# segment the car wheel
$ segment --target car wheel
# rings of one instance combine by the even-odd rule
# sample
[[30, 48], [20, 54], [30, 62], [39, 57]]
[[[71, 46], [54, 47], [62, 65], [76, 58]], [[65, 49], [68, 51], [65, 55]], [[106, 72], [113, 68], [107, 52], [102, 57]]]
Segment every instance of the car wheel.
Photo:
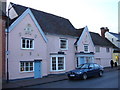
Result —
[[82, 80], [86, 80], [87, 79], [87, 75], [88, 74], [84, 73], [82, 78], [84, 79]]
[[100, 71], [99, 74], [100, 77], [104, 76], [103, 75], [103, 71]]

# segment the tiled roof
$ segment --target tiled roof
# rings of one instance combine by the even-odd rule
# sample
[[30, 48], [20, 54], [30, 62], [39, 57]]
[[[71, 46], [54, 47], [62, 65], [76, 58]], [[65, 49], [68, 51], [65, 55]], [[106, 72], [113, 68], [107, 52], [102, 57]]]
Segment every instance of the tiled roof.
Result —
[[76, 30], [77, 35], [80, 36], [81, 36], [82, 33], [84, 29], [84, 26], [83, 28], [77, 29]]
[[[68, 35], [78, 37], [78, 33], [76, 33], [76, 29], [74, 27], [70, 22], [69, 20], [62, 17], [51, 14], [41, 11], [36, 10], [31, 8], [29, 8], [32, 12], [36, 19], [38, 23], [41, 27], [44, 33], [54, 34], [61, 35]], [[13, 7], [17, 13], [19, 17], [28, 7], [23, 6], [15, 4], [14, 3]], [[11, 4], [13, 4], [12, 2]]]
[[[41, 27], [43, 31], [43, 32], [47, 34], [47, 33], [51, 34], [64, 35], [74, 36], [79, 38], [81, 35], [84, 29], [84, 28], [79, 29], [75, 29], [73, 25], [71, 24], [69, 20], [62, 17], [58, 16], [52, 14], [37, 10], [27, 7], [20, 5], [14, 4], [13, 7], [18, 15], [18, 17], [27, 9], [29, 8], [32, 12], [36, 19], [38, 23]], [[90, 34], [92, 38], [94, 44], [97, 45], [110, 47], [114, 47], [114, 46], [110, 41], [105, 38], [102, 38], [99, 34], [91, 32], [90, 33]], [[16, 19], [18, 18], [16, 18], [12, 20], [12, 22]], [[75, 43], [76, 44], [78, 40], [78, 38]], [[13, 4], [12, 2], [11, 4]]]
[[97, 33], [91, 32], [90, 33], [91, 37], [93, 41], [94, 45], [102, 46], [107, 47], [111, 47], [119, 49], [115, 46], [115, 45], [110, 42], [107, 38], [104, 38]]
[[73, 44], [76, 45], [77, 45], [77, 43], [79, 39], [79, 38], [81, 35], [84, 29], [85, 28], [79, 28], [81, 29], [76, 29], [76, 32], [78, 37], [75, 43]]

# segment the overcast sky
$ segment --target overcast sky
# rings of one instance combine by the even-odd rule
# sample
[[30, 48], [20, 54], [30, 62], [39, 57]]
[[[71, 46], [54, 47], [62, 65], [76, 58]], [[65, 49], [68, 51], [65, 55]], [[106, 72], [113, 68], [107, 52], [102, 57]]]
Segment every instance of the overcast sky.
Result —
[[120, 0], [7, 0], [7, 4], [9, 4], [9, 2], [14, 2], [12, 3], [23, 5], [29, 7], [46, 12], [59, 16], [69, 19], [71, 23], [72, 23], [74, 27], [78, 29], [83, 27], [88, 26], [89, 31], [100, 33], [100, 28], [103, 27], [108, 27], [111, 33], [112, 32], [118, 33], [118, 1]]

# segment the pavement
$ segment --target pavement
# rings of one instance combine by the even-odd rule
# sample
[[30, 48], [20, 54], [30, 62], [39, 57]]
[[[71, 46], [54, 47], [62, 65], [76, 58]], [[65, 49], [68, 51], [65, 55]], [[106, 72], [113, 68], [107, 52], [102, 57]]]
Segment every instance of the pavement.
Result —
[[[65, 80], [69, 79], [68, 78], [66, 74], [60, 74], [58, 75], [49, 75], [42, 78], [34, 79], [35, 78], [28, 79], [18, 80], [10, 81], [7, 83], [3, 83], [2, 88], [2, 89], [17, 88], [21, 88], [31, 86], [44, 84], [54, 82]], [[112, 67], [114, 68], [109, 67], [105, 67], [104, 70], [104, 72], [115, 71], [116, 70], [120, 70], [120, 65], [117, 67]]]

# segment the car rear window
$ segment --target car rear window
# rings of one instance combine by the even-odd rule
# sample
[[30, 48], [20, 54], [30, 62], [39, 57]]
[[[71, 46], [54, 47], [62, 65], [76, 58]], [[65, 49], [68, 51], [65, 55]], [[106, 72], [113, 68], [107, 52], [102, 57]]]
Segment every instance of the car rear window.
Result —
[[90, 64], [89, 67], [90, 68], [94, 69], [92, 68], [94, 68], [94, 64]]
[[94, 64], [95, 68], [99, 68], [100, 66], [98, 64]]

